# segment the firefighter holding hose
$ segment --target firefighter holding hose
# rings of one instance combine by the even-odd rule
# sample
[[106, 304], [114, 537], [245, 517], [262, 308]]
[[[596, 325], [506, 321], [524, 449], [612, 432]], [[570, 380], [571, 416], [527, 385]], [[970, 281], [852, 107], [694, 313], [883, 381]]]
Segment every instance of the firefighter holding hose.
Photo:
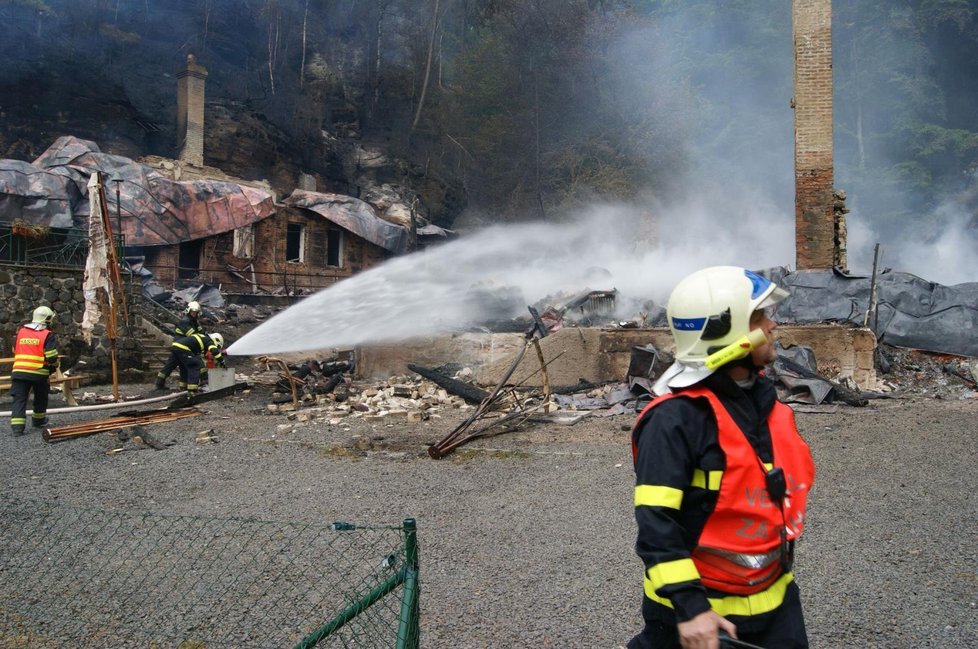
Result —
[[[203, 332], [199, 320], [201, 312], [201, 307], [199, 303], [195, 301], [190, 301], [185, 310], [185, 314], [173, 329], [173, 341], [195, 334]], [[160, 390], [165, 389], [165, 385], [166, 381], [170, 375], [179, 365], [175, 357], [172, 355], [157, 374], [155, 387]]]
[[199, 391], [200, 373], [203, 363], [202, 356], [209, 352], [215, 361], [222, 367], [226, 367], [226, 361], [222, 353], [225, 338], [220, 334], [199, 332], [192, 335], [175, 339], [170, 346], [171, 354], [169, 362], [176, 364], [179, 369], [179, 386], [181, 390], [187, 390], [191, 396]]
[[759, 371], [776, 358], [772, 333], [776, 326], [768, 310], [788, 293], [767, 279], [741, 267], [711, 267], [689, 275], [674, 288], [667, 305], [667, 319], [676, 347], [675, 363], [657, 380], [654, 390], [658, 395], [640, 415], [631, 433], [636, 480], [634, 503], [638, 530], [636, 550], [644, 565], [643, 630], [628, 643], [629, 649], [716, 649], [725, 635], [765, 647], [784, 649], [808, 648], [799, 592], [792, 571], [794, 544], [804, 529], [806, 501], [816, 473], [810, 450], [797, 431], [791, 409], [777, 400], [774, 383]]

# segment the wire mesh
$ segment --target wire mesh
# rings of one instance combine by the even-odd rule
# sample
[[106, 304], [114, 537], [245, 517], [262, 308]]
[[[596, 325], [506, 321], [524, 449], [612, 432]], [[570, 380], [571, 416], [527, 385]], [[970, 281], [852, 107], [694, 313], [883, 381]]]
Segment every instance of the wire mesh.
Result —
[[[69, 268], [84, 268], [88, 252], [88, 231], [77, 228], [59, 228], [39, 226], [21, 226], [3, 221], [0, 225], [0, 263], [20, 265], [39, 265]], [[113, 237], [116, 246], [121, 249], [124, 244], [123, 238], [116, 233]], [[30, 234], [20, 234], [19, 229], [27, 228]]]
[[[356, 526], [117, 512], [46, 503], [5, 501], [0, 507], [0, 647], [177, 647], [187, 649], [210, 647], [293, 647], [345, 610], [356, 613], [314, 646], [327, 647], [418, 647], [417, 601], [403, 612], [404, 576], [413, 577], [417, 572], [413, 525], [410, 519], [400, 526]], [[363, 598], [386, 582], [395, 586], [369, 606], [362, 606]]]

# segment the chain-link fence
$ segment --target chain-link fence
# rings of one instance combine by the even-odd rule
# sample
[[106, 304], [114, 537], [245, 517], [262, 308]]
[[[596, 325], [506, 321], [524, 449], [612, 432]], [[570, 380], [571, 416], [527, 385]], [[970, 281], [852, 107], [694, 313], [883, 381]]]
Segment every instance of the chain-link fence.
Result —
[[47, 503], [6, 501], [0, 504], [0, 647], [139, 647], [193, 649], [209, 647], [389, 647], [417, 649], [419, 638], [418, 548], [413, 518], [397, 526], [363, 526], [337, 522], [331, 525], [224, 518], [138, 514], [79, 508]]

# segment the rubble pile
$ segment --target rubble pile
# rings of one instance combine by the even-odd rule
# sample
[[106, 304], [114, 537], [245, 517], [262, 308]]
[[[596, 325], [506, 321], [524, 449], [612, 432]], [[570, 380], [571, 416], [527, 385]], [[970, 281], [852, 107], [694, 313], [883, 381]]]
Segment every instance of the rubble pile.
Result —
[[889, 346], [884, 344], [880, 346], [877, 361], [880, 391], [894, 396], [917, 396], [941, 399], [969, 399], [978, 398], [978, 359]]
[[327, 420], [331, 424], [339, 424], [346, 418], [361, 418], [366, 421], [391, 419], [409, 422], [421, 422], [446, 409], [472, 409], [463, 398], [454, 395], [430, 381], [415, 377], [395, 376], [382, 381], [368, 382], [355, 382], [343, 376], [342, 383], [328, 393], [306, 390], [309, 386], [304, 382], [300, 409], [292, 402], [275, 403], [287, 396], [287, 392], [273, 392], [273, 402], [266, 406], [268, 413], [286, 413], [289, 419], [297, 421]]

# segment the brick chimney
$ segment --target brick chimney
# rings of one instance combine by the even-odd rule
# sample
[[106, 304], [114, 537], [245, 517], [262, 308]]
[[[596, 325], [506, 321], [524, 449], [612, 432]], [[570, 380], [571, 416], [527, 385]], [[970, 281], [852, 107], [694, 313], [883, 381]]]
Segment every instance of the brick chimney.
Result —
[[188, 54], [186, 67], [177, 73], [177, 141], [178, 159], [195, 166], [202, 167], [204, 163], [203, 153], [204, 137], [204, 109], [206, 69], [197, 63], [194, 54]]
[[796, 240], [796, 269], [819, 269], [846, 265], [844, 211], [835, 209], [833, 153], [833, 85], [831, 21], [832, 17], [832, 0], [793, 0], [792, 11], [794, 59], [794, 96], [791, 103], [794, 111]]

